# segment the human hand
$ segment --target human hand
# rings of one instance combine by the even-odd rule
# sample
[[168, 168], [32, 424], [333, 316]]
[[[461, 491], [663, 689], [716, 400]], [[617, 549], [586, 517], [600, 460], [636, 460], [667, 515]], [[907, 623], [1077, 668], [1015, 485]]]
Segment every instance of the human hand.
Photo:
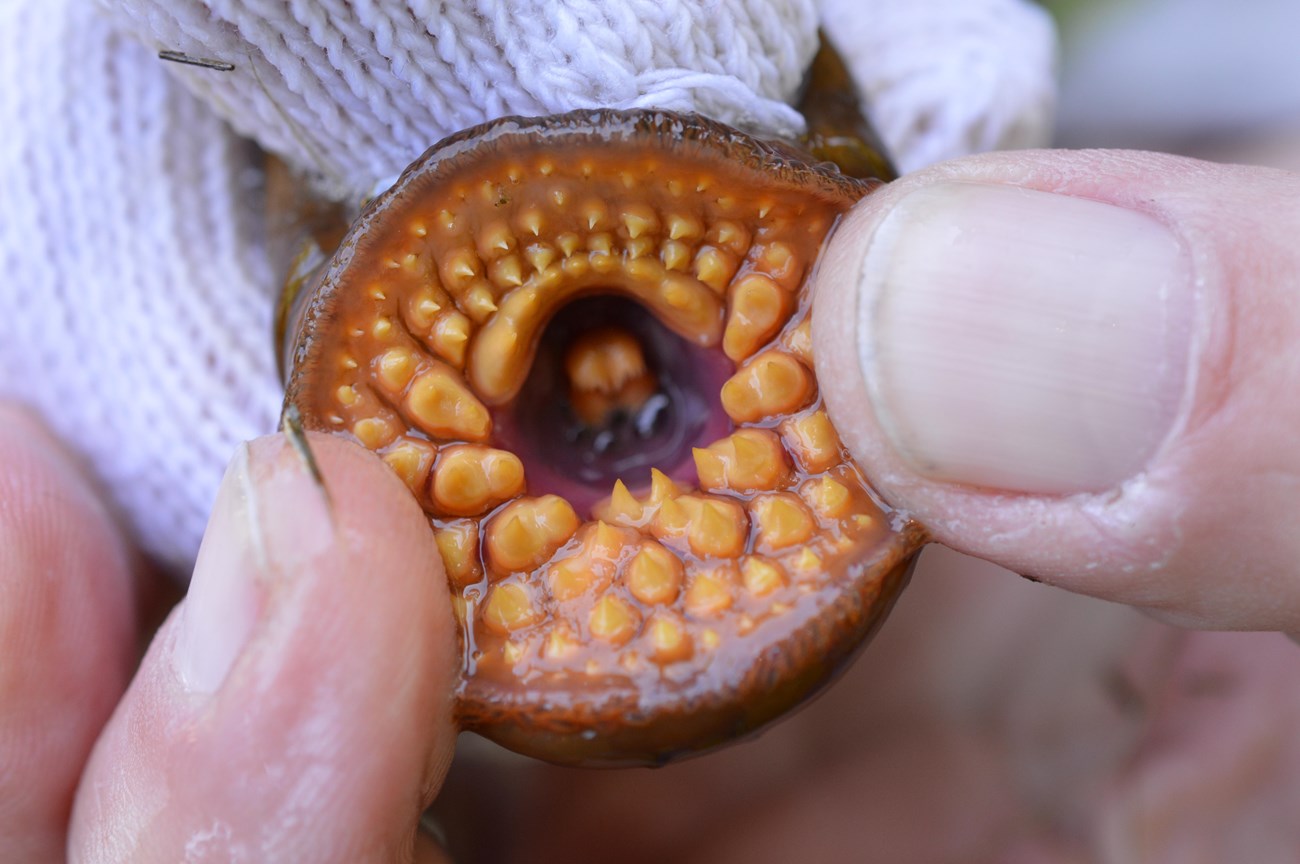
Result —
[[326, 486], [319, 485], [297, 452], [280, 436], [260, 438], [238, 452], [222, 483], [187, 598], [162, 625], [135, 673], [139, 620], [135, 601], [147, 588], [125, 540], [79, 469], [34, 417], [18, 408], [0, 406], [0, 802], [0, 861], [84, 861], [442, 861], [444, 853], [416, 826], [422, 811], [439, 789], [455, 742], [450, 699], [460, 663], [442, 567], [427, 525], [409, 494], [381, 462], [343, 441], [311, 439]]
[[913, 174], [861, 203], [832, 240], [820, 277], [815, 329], [825, 393], [845, 440], [886, 497], [924, 522], [940, 542], [1068, 589], [1145, 608], [1167, 621], [1202, 628], [1300, 631], [1300, 534], [1293, 529], [1299, 503], [1300, 317], [1295, 302], [1300, 264], [1292, 239], [1300, 225], [1300, 176], [1278, 170], [1214, 165], [1163, 155], [1103, 151], [988, 154]]

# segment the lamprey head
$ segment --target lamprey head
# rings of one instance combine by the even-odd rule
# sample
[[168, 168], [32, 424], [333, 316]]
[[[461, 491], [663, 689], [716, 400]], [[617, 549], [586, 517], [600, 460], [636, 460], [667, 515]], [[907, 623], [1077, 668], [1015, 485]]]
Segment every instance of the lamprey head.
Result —
[[879, 184], [702, 118], [661, 112], [582, 111], [550, 118], [500, 120], [454, 136], [433, 148], [365, 209], [330, 260], [305, 286], [292, 323], [287, 396], [307, 427], [347, 436], [378, 453], [406, 483], [427, 514], [445, 565], [463, 637], [464, 673], [458, 697], [461, 724], [517, 750], [561, 763], [660, 763], [748, 734], [807, 698], [836, 672], [883, 618], [905, 580], [923, 532], [881, 504], [843, 447], [822, 405], [811, 355], [809, 276], [828, 232], [848, 207]]

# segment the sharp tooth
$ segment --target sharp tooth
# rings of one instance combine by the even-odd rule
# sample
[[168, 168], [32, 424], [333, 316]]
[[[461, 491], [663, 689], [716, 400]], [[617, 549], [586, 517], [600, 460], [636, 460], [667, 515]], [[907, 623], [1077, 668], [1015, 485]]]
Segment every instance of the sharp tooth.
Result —
[[820, 409], [810, 414], [788, 420], [781, 424], [781, 430], [788, 446], [798, 459], [804, 471], [810, 474], [822, 473], [840, 462], [842, 458], [842, 447], [837, 433], [825, 412]]
[[465, 351], [471, 327], [469, 319], [459, 311], [453, 310], [438, 318], [429, 337], [425, 340], [439, 356], [451, 363], [457, 368], [463, 367], [465, 359]]
[[658, 230], [658, 220], [654, 211], [646, 205], [629, 205], [621, 214], [622, 221], [628, 236], [633, 239]]
[[395, 439], [397, 431], [384, 419], [370, 417], [361, 419], [354, 424], [352, 432], [363, 445], [372, 450], [376, 450], [387, 445]]
[[629, 562], [625, 580], [629, 590], [640, 602], [651, 605], [672, 603], [678, 595], [683, 579], [683, 566], [678, 557], [658, 543], [647, 541]]
[[640, 523], [644, 514], [644, 507], [630, 492], [621, 480], [616, 479], [610, 498], [593, 507], [593, 515], [597, 518], [618, 525], [633, 527]]
[[446, 209], [441, 209], [437, 216], [437, 221], [440, 227], [445, 231], [454, 231], [457, 225], [456, 215]]
[[537, 208], [533, 207], [522, 212], [519, 217], [519, 225], [523, 231], [535, 237], [539, 237], [544, 223], [541, 211]]
[[557, 562], [548, 568], [547, 577], [552, 596], [562, 602], [575, 599], [596, 590], [602, 590], [609, 582], [608, 566], [603, 564], [598, 570], [587, 555], [577, 554]]
[[491, 267], [491, 277], [496, 284], [507, 290], [523, 284], [523, 275], [522, 264], [517, 255], [508, 255], [493, 263]]
[[479, 248], [483, 258], [491, 260], [512, 249], [515, 245], [515, 239], [507, 224], [503, 221], [496, 221], [480, 229], [479, 234]]
[[480, 283], [468, 291], [464, 297], [461, 304], [469, 316], [481, 324], [494, 313], [498, 308], [490, 288], [486, 283]]
[[441, 269], [444, 283], [454, 289], [462, 289], [468, 286], [478, 272], [478, 259], [474, 252], [466, 247], [451, 252], [443, 259]]
[[763, 597], [787, 585], [788, 581], [785, 574], [778, 565], [758, 556], [747, 556], [741, 567], [743, 584], [748, 592], [757, 597]]
[[702, 233], [701, 223], [696, 218], [677, 214], [670, 214], [667, 219], [668, 227], [668, 235], [671, 240], [692, 239], [698, 238]]
[[744, 552], [748, 533], [748, 520], [743, 509], [734, 501], [703, 499], [700, 503], [697, 511], [693, 516], [688, 538], [691, 549], [698, 555], [714, 557], [736, 557]]
[[701, 249], [695, 260], [695, 272], [698, 279], [716, 292], [722, 293], [726, 288], [737, 267], [737, 259], [729, 253], [720, 249], [705, 246]]
[[577, 234], [572, 232], [564, 232], [556, 238], [556, 243], [566, 257], [572, 256], [581, 245], [581, 240]]
[[536, 608], [526, 586], [518, 583], [510, 582], [496, 585], [490, 591], [483, 613], [483, 621], [488, 628], [496, 633], [504, 635], [526, 627], [540, 620], [541, 614]]
[[695, 460], [702, 488], [712, 491], [727, 489], [742, 492], [750, 492], [775, 488], [785, 479], [788, 469], [783, 449], [778, 438], [766, 429], [742, 429], [702, 450], [697, 449]]
[[458, 587], [464, 587], [478, 581], [483, 577], [479, 559], [479, 534], [476, 522], [469, 520], [458, 520], [446, 524], [441, 528], [435, 530], [435, 539], [450, 581]]
[[813, 516], [802, 500], [787, 492], [756, 497], [750, 506], [758, 527], [758, 541], [768, 550], [784, 549], [807, 541], [812, 535], [816, 527]]
[[399, 477], [417, 497], [423, 493], [436, 453], [434, 446], [428, 442], [410, 438], [405, 438], [385, 452], [381, 458]]
[[385, 339], [392, 333], [392, 325], [391, 320], [386, 317], [379, 317], [373, 325], [371, 332], [373, 337], [380, 340]]
[[651, 468], [651, 489], [648, 503], [655, 504], [660, 504], [681, 494], [681, 489], [665, 474], [657, 468]]
[[653, 658], [657, 663], [671, 663], [689, 659], [693, 652], [692, 641], [683, 624], [677, 617], [669, 613], [658, 612], [648, 621], [646, 628], [652, 648]]
[[[703, 570], [694, 575], [687, 589], [685, 600], [685, 606], [688, 613], [696, 617], [714, 616], [732, 606], [736, 569], [733, 563], [724, 565]], [[717, 633], [711, 639], [707, 638], [711, 630], [707, 630], [702, 634], [705, 647], [717, 647]]]
[[599, 227], [604, 224], [608, 217], [608, 213], [607, 208], [603, 201], [594, 199], [588, 201], [582, 205], [581, 212], [583, 217], [586, 221], [587, 227], [589, 231], [594, 231]]
[[589, 614], [588, 623], [589, 630], [593, 637], [618, 645], [624, 644], [636, 635], [640, 622], [638, 613], [630, 604], [615, 595], [605, 594], [594, 606]]
[[670, 270], [680, 271], [685, 270], [690, 261], [691, 250], [689, 246], [678, 241], [669, 241], [664, 243], [661, 256], [664, 266]]
[[800, 494], [809, 505], [823, 517], [834, 520], [842, 518], [851, 512], [853, 500], [851, 491], [843, 484], [828, 476], [824, 476], [809, 481], [800, 488]]
[[377, 377], [381, 385], [391, 393], [400, 392], [410, 380], [414, 372], [415, 366], [415, 358], [411, 351], [405, 348], [398, 347], [387, 350], [378, 360], [376, 366]]
[[524, 253], [533, 267], [538, 273], [547, 269], [557, 256], [556, 250], [548, 244], [541, 243], [529, 245]]
[[725, 247], [737, 255], [742, 255], [748, 250], [749, 236], [745, 228], [732, 220], [720, 220], [714, 224], [709, 240], [719, 246]]

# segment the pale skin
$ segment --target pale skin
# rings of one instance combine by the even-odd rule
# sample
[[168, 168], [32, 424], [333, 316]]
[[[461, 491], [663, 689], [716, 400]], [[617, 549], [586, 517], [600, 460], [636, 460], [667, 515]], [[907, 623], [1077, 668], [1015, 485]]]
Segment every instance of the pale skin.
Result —
[[[1034, 153], [973, 157], [917, 173], [862, 202], [840, 230], [820, 275], [815, 353], [834, 422], [884, 496], [909, 510], [948, 545], [1076, 593], [1139, 606], [1170, 622], [1206, 629], [1300, 632], [1299, 512], [1300, 274], [1300, 176], [1143, 154]], [[7, 861], [223, 860], [442, 861], [445, 855], [416, 822], [443, 787], [455, 741], [450, 702], [459, 662], [440, 560], [420, 509], [380, 460], [335, 438], [310, 439], [328, 491], [326, 546], [304, 533], [286, 565], [272, 536], [251, 553], [211, 557], [205, 566], [252, 569], [250, 632], [224, 657], [195, 647], [186, 607], [205, 601], [196, 591], [168, 617], [137, 664], [143, 581], [136, 555], [74, 462], [31, 415], [11, 406], [0, 417], [0, 859]], [[1235, 817], [1300, 794], [1300, 751], [1275, 725], [1300, 716], [1300, 673], [1292, 645], [1278, 636], [1178, 633], [1116, 608], [1088, 615], [1064, 593], [977, 571], [968, 578], [920, 577], [882, 638], [824, 701], [758, 741], [660, 772], [575, 773], [531, 770], [543, 794], [536, 804], [512, 803], [513, 851], [554, 858], [627, 847], [642, 856], [671, 851], [677, 860], [781, 860], [783, 845], [850, 860], [858, 838], [901, 860], [1075, 861], [1176, 859], [1185, 847], [1254, 852], [1234, 860], [1276, 861], [1277, 851], [1233, 844]], [[1122, 499], [1012, 495], [925, 479], [889, 449], [877, 432], [851, 348], [857, 248], [904, 194], [946, 177], [1059, 191], [1154, 212], [1174, 226], [1197, 256], [1209, 309], [1189, 412], [1146, 469], [1145, 493]], [[297, 453], [277, 437], [255, 441], [247, 457], [251, 485], [265, 501], [322, 499]], [[1122, 671], [1114, 699], [1138, 703], [1141, 723], [1119, 709], [1068, 701], [1094, 661]], [[205, 542], [222, 551], [249, 547], [222, 496]], [[1207, 702], [1204, 688], [1227, 677], [1232, 683], [1224, 700]], [[1031, 661], [1054, 659], [1060, 675]]]

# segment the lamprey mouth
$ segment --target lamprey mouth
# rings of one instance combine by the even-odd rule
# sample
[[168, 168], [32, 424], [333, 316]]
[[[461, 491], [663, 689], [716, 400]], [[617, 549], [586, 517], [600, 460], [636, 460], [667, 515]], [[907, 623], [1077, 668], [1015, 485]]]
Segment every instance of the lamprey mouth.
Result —
[[879, 185], [700, 117], [659, 112], [586, 111], [539, 119], [507, 118], [458, 134], [434, 147], [364, 211], [301, 302], [289, 359], [288, 392], [306, 427], [346, 435], [378, 453], [407, 484], [430, 519], [450, 583], [465, 650], [457, 714], [462, 725], [521, 752], [561, 763], [658, 763], [750, 733], [808, 697], [834, 674], [883, 618], [906, 579], [923, 531], [880, 503], [842, 445], [822, 405], [811, 356], [809, 275], [829, 230], [849, 206]]

